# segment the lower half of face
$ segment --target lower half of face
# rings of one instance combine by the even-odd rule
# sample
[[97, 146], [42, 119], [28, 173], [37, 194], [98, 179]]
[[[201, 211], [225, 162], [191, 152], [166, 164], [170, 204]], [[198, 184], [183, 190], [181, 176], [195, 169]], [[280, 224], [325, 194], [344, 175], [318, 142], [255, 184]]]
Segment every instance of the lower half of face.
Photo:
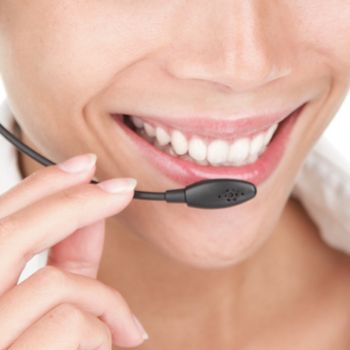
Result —
[[[191, 208], [181, 204], [135, 200], [113, 220], [122, 220], [129, 234], [136, 234], [174, 259], [196, 267], [213, 268], [235, 264], [256, 252], [275, 230], [293, 187], [296, 176], [306, 156], [338, 110], [349, 88], [350, 73], [348, 45], [350, 6], [338, 0], [337, 11], [330, 11], [326, 1], [318, 1], [318, 13], [309, 1], [296, 1], [293, 6], [281, 0], [279, 7], [250, 5], [244, 9], [233, 2], [199, 6], [194, 3], [185, 7], [179, 0], [150, 12], [146, 2], [138, 4], [138, 12], [130, 5], [62, 1], [40, 0], [29, 8], [20, 1], [1, 0], [0, 65], [11, 108], [20, 126], [41, 153], [56, 162], [79, 153], [94, 152], [98, 155], [96, 178], [100, 180], [121, 176], [132, 176], [138, 179], [138, 190], [162, 191], [182, 187], [203, 179], [230, 178], [246, 180], [256, 185], [257, 193], [254, 198], [242, 204], [215, 210]], [[324, 19], [334, 18], [334, 27], [325, 26]], [[234, 122], [241, 118], [248, 118], [240, 129]], [[235, 197], [222, 193], [223, 198], [234, 203]], [[221, 18], [210, 15], [216, 11], [221, 13]], [[256, 29], [248, 32], [248, 22]], [[339, 12], [349, 15], [340, 18]], [[38, 16], [45, 10], [46, 16]]]
[[[344, 96], [343, 87], [332, 95], [329, 91], [310, 100], [292, 115], [286, 117], [278, 126], [271, 140], [256, 160], [247, 165], [236, 166], [228, 165], [202, 165], [195, 161], [188, 152], [184, 155], [176, 155], [175, 151], [168, 153], [159, 143], [156, 136], [152, 138], [142, 128], [141, 123], [137, 129], [126, 120], [123, 126], [122, 118], [116, 121], [114, 116], [106, 116], [102, 122], [92, 114], [90, 123], [104, 148], [108, 150], [106, 159], [101, 160], [100, 175], [103, 179], [114, 175], [137, 177], [138, 181], [137, 190], [160, 191], [183, 187], [195, 181], [212, 177], [197, 178], [193, 172], [201, 170], [203, 174], [218, 172], [216, 178], [223, 176], [220, 172], [224, 171], [226, 178], [244, 179], [256, 185], [257, 193], [254, 198], [246, 202], [223, 209], [202, 209], [189, 207], [184, 204], [172, 204], [161, 201], [148, 201], [134, 200], [126, 210], [113, 219], [121, 219], [133, 234], [159, 248], [161, 252], [174, 259], [199, 268], [220, 268], [236, 264], [255, 254], [276, 230], [288, 200], [292, 192], [297, 174], [306, 156], [334, 114]], [[224, 198], [231, 201], [236, 197], [223, 194]], [[167, 145], [173, 148], [172, 141]]]

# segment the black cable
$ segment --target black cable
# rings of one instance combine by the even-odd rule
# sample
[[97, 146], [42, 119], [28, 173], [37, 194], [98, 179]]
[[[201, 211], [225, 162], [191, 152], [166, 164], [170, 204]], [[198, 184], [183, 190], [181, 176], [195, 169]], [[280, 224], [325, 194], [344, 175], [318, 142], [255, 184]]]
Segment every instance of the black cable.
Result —
[[[0, 123], [0, 133], [9, 141], [19, 150], [23, 152], [41, 164], [46, 166], [57, 165], [55, 163], [45, 157], [41, 155], [31, 148], [23, 143], [13, 134], [9, 131]], [[134, 191], [134, 198], [138, 199], [157, 200], [164, 200], [165, 196], [164, 192], [152, 192]], [[89, 182], [97, 185], [98, 181], [93, 180]]]
[[[181, 189], [169, 190], [165, 192], [153, 192], [139, 191], [135, 190], [133, 198], [145, 200], [156, 200], [177, 203], [187, 203], [188, 206], [200, 208], [223, 208], [239, 204], [251, 199], [257, 194], [255, 185], [247, 181], [232, 179], [211, 179], [198, 182]], [[44, 166], [56, 165], [57, 164], [41, 155], [28, 146], [23, 143], [13, 134], [9, 131], [0, 123], [0, 133], [20, 151], [24, 153]], [[93, 180], [89, 183], [97, 184], [97, 181]]]

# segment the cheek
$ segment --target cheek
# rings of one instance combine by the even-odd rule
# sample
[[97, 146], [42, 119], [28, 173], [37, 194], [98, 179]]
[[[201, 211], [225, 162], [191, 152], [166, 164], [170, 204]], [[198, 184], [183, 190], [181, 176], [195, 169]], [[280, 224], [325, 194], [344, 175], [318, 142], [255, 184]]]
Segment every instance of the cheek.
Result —
[[[41, 148], [45, 147], [51, 156], [58, 153], [50, 149], [51, 143], [50, 130], [62, 130], [62, 126], [70, 129], [79, 128], [78, 124], [85, 106], [113, 82], [115, 76], [134, 60], [150, 48], [150, 43], [160, 42], [144, 35], [140, 40], [140, 30], [146, 33], [151, 32], [137, 26], [129, 22], [131, 17], [136, 21], [138, 16], [130, 17], [130, 5], [129, 9], [117, 8], [115, 2], [112, 8], [97, 2], [38, 0], [28, 7], [23, 4], [15, 6], [15, 2], [3, 0], [5, 4], [7, 17], [11, 19], [8, 23], [2, 22], [3, 30], [0, 34], [0, 67], [8, 94], [11, 108], [29, 135], [36, 135], [33, 139], [39, 140]], [[70, 145], [74, 140], [74, 132], [66, 130], [65, 136]], [[46, 124], [46, 134], [38, 135], [44, 119]]]
[[347, 0], [336, 0], [331, 2], [324, 0], [312, 1], [298, 0], [290, 3], [289, 8], [289, 13], [294, 19], [293, 21], [294, 25], [293, 29], [299, 45], [304, 46], [305, 53], [310, 50], [318, 55], [320, 59], [327, 65], [342, 79], [345, 75], [348, 80], [350, 77], [350, 47], [349, 43], [350, 31], [350, 2]]
[[8, 5], [7, 13], [12, 22], [6, 25], [5, 34], [0, 40], [2, 51], [1, 69], [5, 74], [6, 84], [9, 88], [11, 95], [27, 96], [41, 104], [45, 98], [52, 107], [68, 106], [78, 109], [85, 105], [92, 97], [101, 92], [110, 84], [116, 73], [123, 70], [128, 64], [142, 55], [150, 48], [149, 44], [160, 41], [143, 34], [140, 40], [140, 30], [144, 33], [152, 32], [131, 23], [130, 18], [136, 21], [137, 16], [130, 17], [130, 9], [125, 9], [121, 6], [107, 4], [103, 6], [97, 2], [37, 0], [28, 10], [24, 5], [13, 6]]

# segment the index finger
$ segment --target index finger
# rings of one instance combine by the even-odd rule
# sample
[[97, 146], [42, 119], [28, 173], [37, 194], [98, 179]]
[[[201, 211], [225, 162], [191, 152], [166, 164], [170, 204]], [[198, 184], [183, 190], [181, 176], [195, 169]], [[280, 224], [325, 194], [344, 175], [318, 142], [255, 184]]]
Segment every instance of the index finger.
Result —
[[9, 287], [31, 257], [39, 252], [52, 246], [63, 240], [72, 234], [78, 229], [118, 213], [126, 207], [132, 199], [136, 180], [127, 178], [117, 178], [94, 184], [82, 184], [51, 195], [36, 202], [0, 220], [0, 241], [2, 264], [0, 264], [0, 279], [2, 283], [0, 289]]
[[31, 174], [6, 192], [0, 195], [0, 219], [5, 217], [21, 209], [38, 200], [72, 186], [90, 181], [92, 176], [95, 171], [96, 155], [92, 153], [86, 153], [88, 154], [79, 155], [68, 159], [64, 162], [68, 162], [78, 164], [75, 168], [76, 172], [70, 172], [64, 171], [60, 168], [60, 164], [52, 165], [39, 170]]

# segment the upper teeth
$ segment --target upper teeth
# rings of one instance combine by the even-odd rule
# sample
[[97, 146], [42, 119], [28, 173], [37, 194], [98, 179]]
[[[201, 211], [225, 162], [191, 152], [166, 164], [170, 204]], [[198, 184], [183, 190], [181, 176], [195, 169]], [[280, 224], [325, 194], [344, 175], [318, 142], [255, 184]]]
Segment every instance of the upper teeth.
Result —
[[156, 137], [160, 145], [163, 146], [167, 144], [171, 141], [170, 135], [161, 127], [157, 127], [156, 130]]
[[187, 159], [191, 159], [200, 164], [210, 164], [215, 166], [222, 165], [244, 165], [254, 162], [265, 150], [267, 145], [271, 139], [279, 124], [274, 124], [267, 130], [258, 134], [251, 138], [245, 137], [237, 139], [230, 143], [226, 140], [218, 139], [213, 140], [207, 143], [200, 137], [195, 135], [188, 140], [184, 133], [176, 129], [172, 129], [168, 131], [164, 128], [160, 126], [153, 126], [132, 115], [131, 118], [132, 122], [138, 129], [138, 133], [145, 137], [157, 147], [170, 154], [182, 156]]

